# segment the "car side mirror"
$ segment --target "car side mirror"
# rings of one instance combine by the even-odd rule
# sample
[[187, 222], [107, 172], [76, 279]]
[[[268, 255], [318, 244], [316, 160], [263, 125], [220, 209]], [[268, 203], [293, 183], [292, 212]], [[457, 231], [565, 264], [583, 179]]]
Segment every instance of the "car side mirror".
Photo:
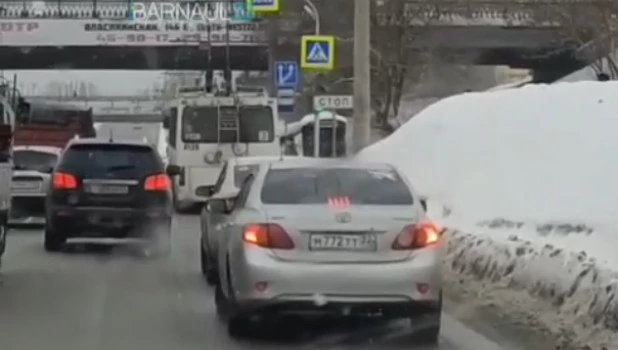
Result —
[[422, 198], [421, 200], [420, 198], [420, 203], [422, 207], [425, 212], [427, 211], [427, 203], [426, 199]]
[[196, 189], [196, 195], [198, 196], [207, 198], [210, 197], [215, 194], [215, 186], [213, 185], [209, 186], [201, 186]]
[[167, 165], [166, 168], [166, 172], [170, 177], [173, 176], [177, 176], [181, 174], [181, 167], [180, 167], [177, 165]]
[[233, 202], [233, 199], [222, 199], [218, 198], [216, 199], [210, 199], [207, 201], [206, 208], [210, 213], [215, 214], [221, 214], [226, 215], [232, 212], [233, 208], [233, 204], [228, 202]]

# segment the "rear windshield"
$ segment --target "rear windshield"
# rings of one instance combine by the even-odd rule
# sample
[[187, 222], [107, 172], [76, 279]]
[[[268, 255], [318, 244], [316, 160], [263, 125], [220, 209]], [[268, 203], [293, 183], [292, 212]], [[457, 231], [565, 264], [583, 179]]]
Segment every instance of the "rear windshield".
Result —
[[273, 112], [270, 107], [262, 106], [243, 106], [238, 109], [235, 107], [203, 107], [185, 107], [182, 116], [182, 138], [183, 142], [216, 143], [219, 141], [222, 143], [264, 143], [273, 142], [274, 138], [274, 123]]
[[14, 151], [14, 168], [18, 170], [29, 170], [43, 172], [50, 172], [55, 165], [57, 161], [57, 155], [51, 153], [28, 150], [23, 150], [19, 151]]
[[59, 164], [59, 168], [74, 173], [85, 178], [95, 178], [103, 179], [107, 178], [128, 179], [139, 179], [150, 174], [163, 172], [163, 165], [153, 149], [149, 147], [136, 145], [113, 145], [109, 144], [101, 145], [96, 145], [73, 145], [65, 152]]
[[259, 165], [237, 165], [234, 169], [234, 180], [235, 186], [240, 188], [244, 182], [247, 177], [248, 176], [252, 173], [254, 173], [259, 167]]
[[382, 170], [339, 168], [320, 169], [310, 168], [295, 168], [291, 169], [275, 169], [268, 171], [261, 195], [262, 202], [266, 204], [312, 204], [327, 203], [330, 197], [347, 197], [351, 205], [411, 205], [413, 200], [410, 190], [396, 172], [388, 170]]

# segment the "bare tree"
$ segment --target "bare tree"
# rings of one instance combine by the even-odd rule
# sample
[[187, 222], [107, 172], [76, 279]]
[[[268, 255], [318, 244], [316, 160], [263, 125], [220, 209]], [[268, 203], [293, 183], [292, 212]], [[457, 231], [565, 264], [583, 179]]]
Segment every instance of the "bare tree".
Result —
[[89, 96], [86, 83], [84, 81], [80, 81], [82, 82], [79, 82], [79, 96], [82, 97], [87, 97]]
[[87, 92], [88, 96], [95, 96], [99, 95], [99, 92], [97, 86], [91, 81], [87, 83]]
[[[618, 2], [611, 0], [588, 1], [584, 2], [574, 1], [557, 2], [550, 0], [544, 0], [534, 5], [533, 19], [536, 23], [556, 26], [560, 29], [558, 38], [563, 45], [574, 47], [577, 57], [588, 62], [592, 62], [591, 67], [600, 79], [604, 74], [610, 80], [618, 79], [618, 67], [614, 56], [616, 52], [616, 38], [618, 34]], [[551, 55], [558, 52], [551, 52], [547, 55]]]
[[[427, 8], [423, 6], [410, 7], [403, 0], [383, 0], [373, 20], [372, 43], [374, 54], [374, 58], [372, 66], [372, 104], [374, 112], [374, 125], [386, 133], [392, 133], [396, 127], [393, 123], [399, 114], [399, 109], [403, 93], [407, 90], [426, 73], [433, 55], [431, 50], [411, 50], [411, 44], [414, 40], [420, 23], [421, 27], [425, 25]], [[415, 21], [415, 26], [411, 26], [411, 21]]]

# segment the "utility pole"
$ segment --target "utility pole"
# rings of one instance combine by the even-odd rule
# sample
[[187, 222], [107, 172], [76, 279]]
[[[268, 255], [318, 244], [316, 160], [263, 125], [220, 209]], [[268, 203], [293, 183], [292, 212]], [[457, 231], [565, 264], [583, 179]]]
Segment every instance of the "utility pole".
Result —
[[354, 58], [353, 62], [354, 66], [354, 78], [353, 115], [352, 119], [353, 129], [353, 150], [355, 153], [369, 145], [370, 141], [371, 118], [370, 93], [371, 74], [370, 67], [370, 47], [371, 43], [370, 36], [371, 32], [370, 27], [370, 0], [354, 0]]

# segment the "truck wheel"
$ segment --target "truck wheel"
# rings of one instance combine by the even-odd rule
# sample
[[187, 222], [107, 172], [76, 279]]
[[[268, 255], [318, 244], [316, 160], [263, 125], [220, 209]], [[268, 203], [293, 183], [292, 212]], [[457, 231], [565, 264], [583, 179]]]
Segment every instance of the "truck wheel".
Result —
[[61, 236], [57, 234], [50, 228], [45, 228], [44, 237], [44, 247], [46, 251], [51, 252], [55, 252], [60, 251], [62, 247], [66, 241], [66, 238]]

